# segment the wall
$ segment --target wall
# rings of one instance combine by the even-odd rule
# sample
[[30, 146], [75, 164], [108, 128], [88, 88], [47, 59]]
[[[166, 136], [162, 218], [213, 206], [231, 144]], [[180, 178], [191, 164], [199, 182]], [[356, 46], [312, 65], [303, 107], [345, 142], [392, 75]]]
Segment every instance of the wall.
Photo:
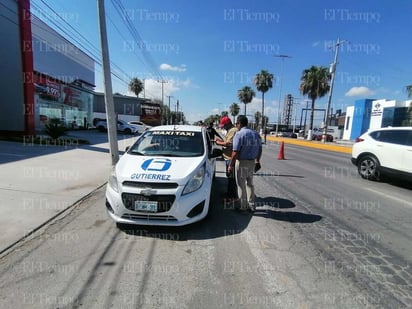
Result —
[[95, 84], [94, 64], [94, 60], [87, 55], [77, 47], [68, 41], [51, 28], [37, 17], [33, 16], [32, 23], [33, 48], [34, 70], [52, 77], [66, 83], [70, 83], [77, 79], [83, 80], [93, 85]]
[[[140, 120], [141, 110], [141, 99], [134, 97], [114, 95], [113, 98], [114, 102], [115, 112], [119, 115], [119, 119], [131, 121], [134, 120]], [[96, 113], [100, 113], [105, 115], [106, 111], [105, 106], [104, 93], [95, 93], [93, 101], [93, 111], [96, 116]]]
[[396, 102], [395, 100], [391, 100], [382, 99], [378, 100], [374, 100], [372, 104], [372, 107], [370, 120], [370, 124], [369, 129], [381, 128], [383, 123], [384, 109], [387, 108], [391, 107], [395, 107], [397, 103]]
[[15, 0], [2, 0], [0, 19], [0, 36], [2, 39], [2, 48], [0, 48], [0, 84], [2, 87], [0, 94], [0, 130], [9, 131], [24, 131], [25, 127], [24, 112], [24, 99], [22, 58], [18, 12], [17, 3]]
[[355, 101], [354, 110], [352, 121], [352, 125], [350, 135], [350, 140], [355, 140], [359, 136], [368, 130], [370, 122], [371, 108], [373, 99], [363, 99]]
[[351, 138], [351, 134], [353, 119], [355, 108], [354, 106], [348, 106], [346, 110], [345, 121], [343, 132], [343, 136], [342, 139], [345, 140], [350, 140]]

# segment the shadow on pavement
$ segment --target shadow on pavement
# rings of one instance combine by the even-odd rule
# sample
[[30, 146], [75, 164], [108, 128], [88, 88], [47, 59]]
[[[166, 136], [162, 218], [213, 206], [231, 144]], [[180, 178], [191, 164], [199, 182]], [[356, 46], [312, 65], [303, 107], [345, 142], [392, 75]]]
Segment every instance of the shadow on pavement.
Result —
[[242, 214], [234, 210], [231, 204], [224, 203], [223, 195], [226, 185], [226, 176], [220, 177], [218, 173], [212, 188], [211, 202], [208, 216], [202, 221], [190, 225], [179, 227], [136, 226], [128, 225], [121, 227], [122, 232], [131, 235], [156, 238], [165, 240], [184, 241], [189, 240], [210, 239], [239, 234], [246, 229], [252, 217], [253, 213], [248, 213]]
[[302, 212], [295, 212], [285, 211], [287, 212], [281, 211], [277, 211], [269, 209], [261, 209], [257, 208], [253, 215], [276, 220], [281, 221], [293, 223], [312, 223], [320, 221], [323, 217], [319, 215], [300, 213]]
[[[105, 147], [95, 146], [101, 144], [108, 143], [108, 138], [107, 133], [99, 132], [95, 130], [91, 130], [87, 131], [70, 131], [56, 144], [36, 144], [32, 142], [32, 138], [29, 136], [23, 139], [23, 142], [4, 141], [0, 141], [0, 164], [8, 163], [62, 152], [79, 148], [94, 151], [109, 153], [109, 147]], [[125, 147], [120, 146], [123, 144], [132, 144], [126, 140], [137, 136], [130, 135], [118, 134], [119, 154], [123, 153]], [[83, 144], [79, 142], [80, 140], [89, 142], [89, 144]]]
[[261, 198], [263, 197], [257, 197], [255, 200], [255, 206], [258, 208], [263, 206], [264, 207], [268, 206], [268, 207], [276, 209], [294, 208], [296, 206], [295, 205], [292, 201], [285, 199], [273, 197], [267, 197]]

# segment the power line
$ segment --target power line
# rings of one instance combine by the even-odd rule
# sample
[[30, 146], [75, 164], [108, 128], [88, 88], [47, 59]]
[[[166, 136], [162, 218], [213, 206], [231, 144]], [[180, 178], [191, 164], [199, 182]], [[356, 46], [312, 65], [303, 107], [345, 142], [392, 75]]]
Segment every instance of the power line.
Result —
[[126, 11], [126, 10], [123, 5], [121, 1], [122, 0], [112, 0], [113, 5], [114, 5], [117, 12], [122, 19], [124, 23], [128, 29], [133, 38], [136, 42], [140, 42], [141, 43], [136, 45], [140, 48], [140, 49], [142, 53], [143, 57], [151, 68], [153, 72], [157, 73], [155, 75], [162, 79], [162, 76], [158, 70], [158, 66], [155, 63], [152, 57], [148, 51], [146, 47], [146, 44], [135, 27], [130, 20], [128, 14], [123, 14], [121, 13]]

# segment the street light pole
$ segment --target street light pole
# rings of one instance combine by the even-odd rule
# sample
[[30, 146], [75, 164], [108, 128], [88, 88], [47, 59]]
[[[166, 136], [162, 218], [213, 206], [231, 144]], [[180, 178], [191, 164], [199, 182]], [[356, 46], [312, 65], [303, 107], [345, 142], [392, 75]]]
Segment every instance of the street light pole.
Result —
[[328, 124], [330, 116], [329, 117], [330, 112], [331, 102], [332, 96], [336, 69], [338, 56], [340, 47], [340, 45], [347, 41], [344, 40], [340, 41], [339, 37], [335, 45], [335, 49], [334, 62], [331, 64], [330, 69], [331, 79], [331, 83], [328, 96], [328, 102], [324, 120], [324, 126], [322, 138], [323, 143], [326, 143], [327, 137], [327, 132]]
[[[164, 103], [164, 84], [168, 82], [167, 80], [158, 80], [156, 81], [162, 84], [161, 90], [162, 98], [161, 97], [162, 105], [162, 109], [163, 111]], [[161, 115], [161, 125], [163, 121], [162, 122], [163, 115]]]
[[276, 136], [277, 136], [281, 119], [280, 109], [281, 101], [282, 84], [283, 78], [283, 71], [284, 59], [287, 58], [291, 58], [291, 56], [285, 55], [277, 55], [273, 56], [276, 57], [281, 58], [282, 62], [281, 61], [281, 66], [280, 83], [279, 97], [278, 104], [278, 120], [276, 128]]
[[167, 124], [172, 124], [172, 120], [170, 106], [170, 98], [174, 96], [169, 95], [167, 96], [168, 98], [168, 109], [169, 107], [168, 115]]
[[108, 133], [108, 137], [110, 150], [111, 161], [112, 167], [118, 162], [119, 158], [118, 144], [117, 137], [117, 121], [115, 113], [113, 94], [112, 87], [111, 76], [109, 51], [108, 47], [106, 25], [106, 18], [105, 11], [104, 0], [98, 0], [97, 2], [100, 38], [101, 43], [102, 63], [103, 71], [104, 93], [106, 113]]

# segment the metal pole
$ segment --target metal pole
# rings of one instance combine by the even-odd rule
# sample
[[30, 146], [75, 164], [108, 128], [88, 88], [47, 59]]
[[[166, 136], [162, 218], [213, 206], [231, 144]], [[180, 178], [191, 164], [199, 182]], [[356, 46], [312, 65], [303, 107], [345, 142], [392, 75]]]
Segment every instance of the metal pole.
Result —
[[283, 75], [283, 71], [284, 59], [287, 58], [291, 58], [291, 56], [285, 55], [275, 55], [275, 57], [281, 58], [282, 62], [281, 61], [281, 66], [280, 83], [279, 97], [278, 104], [278, 122], [276, 128], [276, 136], [277, 136], [281, 119], [280, 113], [281, 97], [282, 87]]
[[117, 139], [117, 124], [114, 106], [112, 87], [111, 79], [111, 75], [109, 55], [107, 39], [106, 25], [104, 4], [104, 0], [97, 0], [98, 8], [99, 25], [102, 55], [103, 77], [105, 100], [106, 115], [107, 119], [108, 132], [108, 136], [110, 151], [112, 166], [113, 166], [118, 162], [119, 158], [118, 146]]
[[[167, 83], [167, 81], [163, 80], [158, 80], [156, 81], [162, 83], [161, 93], [162, 95], [162, 110], [160, 111], [163, 111], [164, 103], [164, 83]], [[161, 115], [161, 124], [163, 124], [163, 115]]]
[[170, 98], [174, 96], [169, 96], [171, 95], [167, 96], [168, 98], [168, 109], [169, 107], [168, 115], [167, 124], [172, 124], [172, 119], [170, 105]]
[[326, 108], [326, 113], [324, 117], [324, 128], [322, 138], [323, 143], [326, 143], [327, 137], [327, 131], [329, 119], [329, 114], [331, 103], [332, 96], [336, 69], [338, 56], [340, 47], [341, 44], [345, 42], [345, 40], [341, 41], [340, 41], [339, 37], [335, 46], [335, 50], [334, 61], [331, 65], [330, 69], [331, 77], [331, 83], [329, 91], [327, 109]]

